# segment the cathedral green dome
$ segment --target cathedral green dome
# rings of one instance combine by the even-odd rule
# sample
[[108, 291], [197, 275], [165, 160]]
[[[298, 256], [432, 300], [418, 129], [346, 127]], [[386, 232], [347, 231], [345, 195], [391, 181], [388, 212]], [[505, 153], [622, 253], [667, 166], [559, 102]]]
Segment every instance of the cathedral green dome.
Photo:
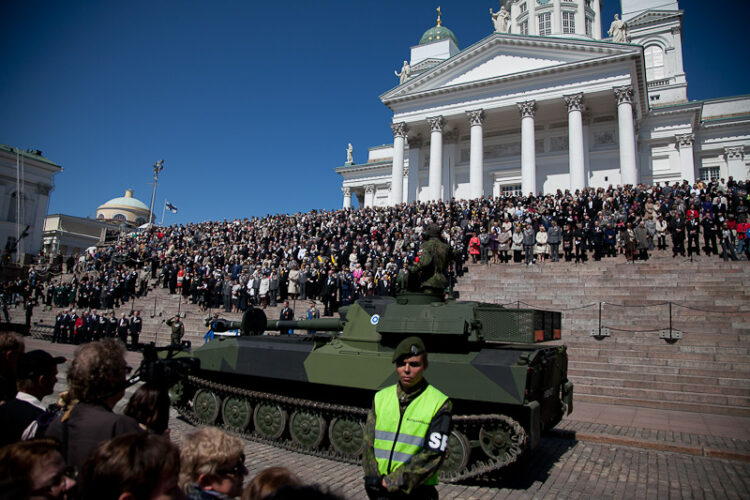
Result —
[[451, 30], [445, 27], [440, 25], [436, 25], [425, 32], [420, 40], [419, 45], [429, 44], [430, 43], [450, 38], [458, 46], [457, 40], [455, 36]]

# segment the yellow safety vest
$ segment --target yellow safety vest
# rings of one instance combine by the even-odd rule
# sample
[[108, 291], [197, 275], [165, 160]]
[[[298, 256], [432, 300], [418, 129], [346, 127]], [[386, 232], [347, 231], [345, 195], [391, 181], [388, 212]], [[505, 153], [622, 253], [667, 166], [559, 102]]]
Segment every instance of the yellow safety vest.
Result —
[[[375, 396], [375, 406], [376, 420], [375, 429], [374, 452], [380, 475], [386, 475], [411, 459], [411, 457], [423, 449], [427, 432], [432, 419], [448, 398], [438, 390], [429, 385], [425, 389], [416, 399], [411, 402], [402, 416], [400, 412], [396, 384], [378, 392]], [[438, 483], [437, 471], [423, 484], [434, 485]]]

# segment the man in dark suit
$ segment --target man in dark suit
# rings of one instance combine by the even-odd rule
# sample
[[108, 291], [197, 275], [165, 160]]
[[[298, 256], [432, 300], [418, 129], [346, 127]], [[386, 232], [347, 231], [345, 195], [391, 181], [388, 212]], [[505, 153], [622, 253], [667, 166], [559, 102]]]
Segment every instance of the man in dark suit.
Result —
[[[294, 320], [294, 314], [293, 310], [289, 306], [289, 300], [284, 300], [283, 307], [280, 314], [280, 320]], [[293, 329], [282, 331], [282, 332], [290, 335], [293, 334]]]
[[332, 316], [337, 307], [336, 299], [339, 286], [338, 285], [338, 280], [334, 274], [333, 270], [329, 270], [327, 278], [322, 287], [321, 292], [321, 298], [324, 304], [324, 316]]
[[23, 439], [30, 439], [36, 436], [41, 415], [48, 410], [40, 401], [46, 396], [53, 393], [58, 371], [56, 366], [66, 361], [64, 357], [54, 357], [45, 351], [41, 350], [34, 350], [22, 355], [18, 362], [17, 382], [19, 390], [15, 398], [0, 406], [0, 427], [4, 430], [0, 434], [0, 447], [7, 444]]
[[132, 317], [130, 319], [130, 326], [131, 346], [133, 349], [137, 349], [139, 341], [139, 337], [142, 329], [142, 321], [139, 310], [135, 310]]

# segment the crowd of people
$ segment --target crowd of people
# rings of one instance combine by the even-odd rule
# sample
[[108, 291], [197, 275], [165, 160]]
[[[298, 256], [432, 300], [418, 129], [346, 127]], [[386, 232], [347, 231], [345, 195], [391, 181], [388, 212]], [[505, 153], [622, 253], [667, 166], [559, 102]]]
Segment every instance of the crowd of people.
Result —
[[54, 393], [58, 365], [67, 361], [42, 350], [25, 351], [24, 338], [14, 333], [3, 331], [0, 335], [0, 488], [0, 497], [18, 499], [51, 499], [74, 498], [98, 500], [149, 499], [218, 499], [241, 498], [245, 500], [278, 499], [336, 499], [340, 497], [320, 486], [306, 484], [291, 471], [282, 467], [270, 467], [262, 471], [245, 486], [248, 470], [245, 464], [244, 442], [214, 427], [199, 428], [184, 437], [179, 447], [171, 441], [169, 429], [169, 400], [165, 387], [155, 382], [144, 383], [132, 395], [123, 414], [114, 413], [115, 404], [124, 396], [129, 374], [124, 345], [117, 339], [106, 339], [87, 343], [77, 348], [67, 373], [68, 390], [59, 394], [59, 403], [47, 408], [41, 400]]
[[322, 300], [326, 315], [364, 295], [392, 295], [404, 287], [411, 265], [418, 261], [422, 232], [429, 223], [438, 224], [456, 259], [451, 273], [460, 277], [466, 262], [493, 264], [534, 264], [563, 261], [581, 262], [619, 257], [645, 261], [653, 250], [685, 258], [705, 254], [733, 260], [750, 257], [748, 210], [750, 182], [731, 179], [706, 182], [644, 185], [625, 187], [591, 188], [573, 193], [560, 191], [542, 196], [509, 196], [444, 202], [414, 203], [396, 206], [270, 215], [260, 218], [156, 227], [132, 234], [117, 243], [70, 260], [67, 264], [80, 276], [66, 295], [64, 285], [48, 286], [46, 296], [49, 305], [50, 291], [80, 308], [110, 308], [146, 291], [149, 276], [172, 293], [207, 310], [243, 311], [250, 306], [274, 306], [287, 299]]

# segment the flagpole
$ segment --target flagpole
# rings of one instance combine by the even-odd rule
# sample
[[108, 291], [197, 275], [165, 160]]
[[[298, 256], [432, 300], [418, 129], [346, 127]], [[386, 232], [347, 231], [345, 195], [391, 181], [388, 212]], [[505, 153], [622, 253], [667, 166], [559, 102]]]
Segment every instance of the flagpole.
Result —
[[165, 199], [162, 212], [161, 225], [162, 227], [163, 225], [164, 219], [166, 207], [167, 200]]

